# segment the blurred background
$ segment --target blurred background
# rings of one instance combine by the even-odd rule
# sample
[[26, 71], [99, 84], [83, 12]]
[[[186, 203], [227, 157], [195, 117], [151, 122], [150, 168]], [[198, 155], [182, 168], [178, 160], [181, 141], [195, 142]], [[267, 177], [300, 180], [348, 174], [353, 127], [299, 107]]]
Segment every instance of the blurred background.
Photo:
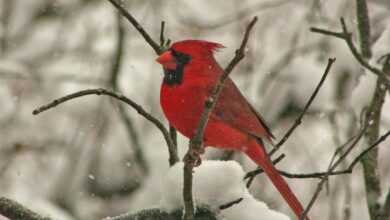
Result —
[[[32, 110], [59, 97], [84, 89], [100, 87], [119, 91], [165, 122], [159, 103], [159, 90], [163, 75], [161, 67], [155, 62], [156, 54], [132, 26], [118, 15], [117, 10], [106, 0], [0, 0], [0, 51], [0, 195], [12, 198], [38, 212], [62, 220], [92, 220], [157, 206], [160, 199], [161, 181], [169, 167], [167, 147], [160, 131], [126, 105], [121, 107], [119, 101], [103, 96], [87, 96], [73, 100], [34, 117]], [[166, 37], [174, 41], [186, 39], [201, 39], [218, 42], [227, 47], [216, 54], [218, 62], [224, 67], [234, 55], [234, 51], [239, 45], [246, 25], [255, 14], [259, 19], [248, 45], [246, 58], [240, 63], [231, 75], [247, 98], [264, 117], [278, 140], [292, 124], [302, 109], [321, 77], [330, 56], [337, 59], [328, 78], [303, 121], [281, 151], [287, 156], [277, 167], [296, 174], [326, 170], [335, 149], [358, 131], [362, 109], [369, 104], [375, 88], [376, 76], [364, 70], [354, 59], [345, 42], [339, 39], [310, 32], [310, 27], [320, 27], [336, 31], [341, 31], [339, 17], [344, 17], [357, 43], [356, 1], [345, 0], [333, 1], [309, 0], [245, 0], [191, 1], [123, 0], [123, 4], [158, 42], [161, 21], [166, 21]], [[311, 219], [369, 219], [368, 215], [362, 170], [358, 164], [351, 175], [333, 176], [311, 211]], [[390, 2], [386, 0], [368, 0], [368, 7], [371, 24], [372, 64], [381, 68], [378, 58], [390, 52]], [[259, 175], [250, 189], [253, 194], [272, 208], [291, 215], [292, 213], [267, 179]], [[379, 172], [384, 199], [390, 187], [390, 140], [379, 146]], [[308, 202], [314, 192], [318, 179], [287, 179], [304, 203]], [[388, 96], [384, 104], [381, 121], [381, 134], [390, 129], [390, 101]], [[241, 163], [248, 172], [256, 166], [243, 155], [236, 153], [233, 158]], [[363, 141], [342, 164], [340, 168], [346, 167], [367, 144]], [[223, 158], [223, 151], [208, 149], [205, 157], [211, 159]], [[179, 135], [179, 149], [181, 157], [187, 148], [188, 141]]]

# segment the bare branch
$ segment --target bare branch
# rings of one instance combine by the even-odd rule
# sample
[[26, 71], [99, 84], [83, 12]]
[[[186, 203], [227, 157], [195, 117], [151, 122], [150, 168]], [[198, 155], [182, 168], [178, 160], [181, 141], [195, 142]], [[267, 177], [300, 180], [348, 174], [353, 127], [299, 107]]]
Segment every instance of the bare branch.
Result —
[[374, 74], [378, 76], [383, 76], [384, 80], [384, 84], [389, 88], [390, 88], [390, 84], [389, 80], [385, 77], [385, 73], [381, 70], [377, 68], [370, 65], [363, 57], [358, 51], [353, 42], [351, 33], [349, 32], [348, 31], [344, 18], [341, 18], [340, 21], [342, 28], [342, 32], [335, 32], [323, 29], [313, 27], [309, 29], [313, 32], [335, 37], [341, 39], [343, 39], [347, 44], [351, 52], [357, 61], [364, 67]]
[[321, 179], [326, 175], [330, 176], [333, 175], [348, 174], [352, 173], [352, 172], [354, 168], [361, 160], [364, 156], [365, 155], [374, 148], [378, 146], [378, 144], [383, 141], [390, 135], [390, 131], [387, 132], [376, 141], [379, 142], [379, 143], [375, 143], [363, 151], [357, 156], [355, 158], [348, 167], [347, 169], [339, 171], [327, 172], [320, 172], [304, 174], [292, 174], [285, 171], [278, 171], [284, 176], [290, 178], [321, 178]]
[[42, 216], [36, 213], [13, 200], [4, 197], [0, 197], [0, 214], [10, 219], [14, 219], [33, 220], [51, 220], [51, 218], [45, 217]]
[[[260, 167], [256, 169], [245, 174], [244, 179], [248, 179], [246, 186], [248, 188], [250, 187], [255, 177], [260, 174], [264, 172], [264, 170]], [[271, 162], [275, 165], [281, 161], [281, 160], [285, 158], [285, 154], [281, 154], [274, 160]]]
[[[161, 22], [160, 37], [160, 47], [164, 50], [170, 46], [170, 40], [165, 38], [165, 22], [163, 21]], [[177, 151], [177, 132], [175, 128], [171, 125], [169, 125], [169, 129], [170, 137], [171, 138], [175, 148], [174, 151], [178, 152]], [[171, 166], [175, 164], [173, 163], [179, 162], [177, 161], [171, 161], [170, 164]]]
[[[283, 170], [277, 170], [280, 174], [288, 178], [297, 178], [301, 179], [312, 178], [316, 178], [323, 179], [326, 175], [329, 176], [345, 174], [350, 174], [358, 163], [360, 162], [364, 155], [377, 146], [377, 144], [371, 146], [363, 151], [357, 156], [355, 158], [347, 168], [343, 170], [330, 172], [328, 171], [321, 172], [317, 172], [302, 174], [291, 173]], [[252, 180], [255, 176], [260, 174], [264, 171], [260, 168], [249, 172], [245, 175], [244, 179], [249, 179], [246, 187], [249, 187]], [[366, 130], [361, 130], [358, 135], [356, 135], [351, 138], [344, 144], [337, 148], [336, 152], [334, 154], [334, 158], [338, 154], [339, 150], [343, 148], [357, 138], [361, 138]], [[282, 154], [273, 161], [273, 164], [277, 164], [286, 155]], [[388, 132], [378, 139], [377, 141], [381, 142], [385, 139], [390, 135], [388, 130]], [[347, 155], [342, 154], [342, 160], [344, 160]]]
[[124, 17], [133, 25], [142, 36], [148, 44], [152, 47], [156, 54], [160, 54], [163, 52], [161, 48], [158, 43], [155, 42], [151, 37], [144, 29], [139, 23], [124, 7], [115, 0], [108, 0], [111, 4], [115, 6]]
[[175, 162], [179, 160], [177, 155], [176, 148], [173, 143], [168, 131], [162, 123], [156, 118], [147, 112], [139, 105], [130, 99], [120, 94], [100, 88], [101, 89], [92, 89], [82, 90], [62, 97], [55, 100], [48, 104], [42, 106], [34, 110], [33, 113], [35, 115], [39, 114], [45, 111], [55, 107], [58, 105], [73, 99], [88, 95], [106, 95], [117, 99], [127, 104], [133, 108], [141, 115], [146, 119], [154, 124], [162, 133], [168, 146], [169, 153], [170, 159], [169, 157], [170, 164], [174, 164]]
[[335, 61], [337, 59], [333, 58], [328, 58], [328, 63], [325, 70], [323, 75], [320, 81], [312, 94], [309, 99], [301, 113], [289, 130], [286, 133], [283, 137], [274, 148], [270, 151], [269, 155], [272, 156], [285, 142], [293, 132], [301, 123], [303, 118], [311, 104], [314, 100], [325, 80], [327, 76], [330, 71], [331, 67]]
[[220, 206], [219, 207], [220, 211], [221, 210], [229, 208], [234, 205], [240, 203], [243, 199], [244, 198], [240, 198], [235, 200]]
[[218, 81], [211, 94], [206, 101], [204, 109], [200, 118], [196, 132], [194, 136], [190, 141], [189, 148], [185, 156], [184, 161], [184, 180], [183, 195], [185, 211], [184, 220], [194, 220], [194, 206], [192, 196], [192, 171], [194, 166], [200, 161], [199, 154], [203, 149], [202, 145], [204, 133], [209, 117], [223, 88], [224, 82], [227, 78], [236, 65], [244, 58], [245, 54], [245, 50], [249, 37], [251, 31], [253, 27], [257, 21], [257, 17], [254, 17], [247, 27], [240, 47], [236, 52], [233, 58]]
[[389, 187], [387, 194], [385, 202], [383, 206], [383, 215], [385, 216], [389, 216], [390, 214], [390, 189]]
[[[115, 0], [108, 0], [111, 4], [115, 6], [118, 10], [137, 30], [142, 36], [148, 44], [152, 47], [156, 54], [161, 54], [170, 43], [170, 40], [165, 40], [164, 32], [165, 30], [165, 22], [163, 21], [161, 22], [160, 39], [160, 44], [153, 40], [151, 36], [147, 33], [140, 23], [120, 4]], [[168, 141], [166, 136], [164, 133], [164, 136], [168, 144], [169, 151], [170, 155], [169, 162], [171, 166], [176, 163], [179, 159], [177, 155], [177, 145], [176, 140], [172, 140], [171, 138], [175, 138], [174, 129], [170, 125], [170, 132], [172, 135], [168, 137], [169, 141]], [[165, 127], [164, 130], [166, 130]]]
[[357, 16], [358, 28], [359, 32], [360, 44], [361, 52], [363, 57], [370, 58], [372, 54], [371, 51], [371, 47], [370, 36], [371, 38], [370, 29], [370, 23], [369, 19], [367, 3], [366, 0], [358, 0], [356, 1], [356, 5], [357, 13], [356, 11]]
[[169, 129], [170, 136], [173, 142], [177, 149], [177, 133], [176, 129], [172, 126], [170, 124]]
[[[364, 131], [367, 127], [365, 127], [361, 130], [364, 130], [360, 134], [350, 146], [344, 153], [344, 154], [340, 156], [336, 162], [332, 165], [331, 163], [327, 172], [318, 184], [316, 190], [309, 203], [304, 210], [301, 215], [300, 220], [301, 220], [305, 219], [309, 211], [314, 204], [322, 189], [324, 184], [325, 184], [328, 179], [329, 174], [335, 169], [338, 165], [349, 153], [357, 144], [363, 136], [364, 132]], [[336, 150], [334, 154], [337, 154], [338, 150]]]
[[[360, 134], [344, 153], [331, 165], [327, 173], [327, 174], [324, 175], [322, 179], [318, 184], [317, 188], [313, 196], [305, 210], [302, 215], [301, 219], [305, 219], [304, 218], [314, 203], [322, 189], [324, 183], [327, 181], [329, 174], [333, 172], [337, 167], [346, 157], [352, 150], [357, 144], [363, 136], [365, 132], [367, 129], [367, 125], [365, 125], [365, 126]], [[390, 131], [388, 131], [379, 138], [373, 143], [365, 150], [357, 156], [350, 166], [350, 169], [354, 169], [353, 168], [357, 162], [354, 161], [360, 161], [363, 156], [367, 154], [369, 152], [376, 147], [390, 136]]]
[[[119, 12], [115, 12], [117, 17], [116, 21], [117, 23], [116, 32], [117, 30], [117, 43], [114, 54], [112, 58], [112, 62], [110, 70], [110, 85], [115, 92], [119, 92], [120, 90], [118, 80], [123, 59], [124, 53], [125, 53], [124, 49], [125, 41], [125, 33], [122, 22], [121, 16]], [[126, 108], [122, 103], [118, 103], [119, 112], [120, 116], [124, 123], [130, 141], [134, 151], [134, 158], [140, 166], [144, 173], [148, 173], [148, 166], [144, 156], [143, 150], [135, 127], [132, 119], [126, 112]]]
[[164, 47], [165, 42], [165, 38], [164, 34], [165, 30], [165, 22], [163, 21], [161, 22], [160, 35], [160, 47]]

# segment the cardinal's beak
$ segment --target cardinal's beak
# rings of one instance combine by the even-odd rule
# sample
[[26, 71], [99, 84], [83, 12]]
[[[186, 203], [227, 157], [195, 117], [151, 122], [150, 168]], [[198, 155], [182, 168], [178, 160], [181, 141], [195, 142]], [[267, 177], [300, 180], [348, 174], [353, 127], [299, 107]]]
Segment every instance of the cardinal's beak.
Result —
[[174, 58], [171, 52], [171, 51], [168, 50], [160, 55], [156, 60], [159, 63], [165, 68], [168, 69], [175, 69], [176, 67], [176, 63]]

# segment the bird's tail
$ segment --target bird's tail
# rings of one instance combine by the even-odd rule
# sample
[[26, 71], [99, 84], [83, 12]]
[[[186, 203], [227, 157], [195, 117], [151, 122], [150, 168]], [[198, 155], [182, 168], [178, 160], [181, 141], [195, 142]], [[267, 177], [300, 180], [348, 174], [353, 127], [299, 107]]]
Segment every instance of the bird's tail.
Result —
[[[264, 149], [263, 143], [260, 141], [258, 142], [253, 142], [252, 146], [248, 147], [245, 152], [255, 163], [261, 167], [270, 179], [274, 185], [291, 208], [299, 219], [303, 211], [303, 207], [286, 182], [273, 165], [269, 158]], [[309, 220], [309, 217], [306, 217], [305, 220]]]

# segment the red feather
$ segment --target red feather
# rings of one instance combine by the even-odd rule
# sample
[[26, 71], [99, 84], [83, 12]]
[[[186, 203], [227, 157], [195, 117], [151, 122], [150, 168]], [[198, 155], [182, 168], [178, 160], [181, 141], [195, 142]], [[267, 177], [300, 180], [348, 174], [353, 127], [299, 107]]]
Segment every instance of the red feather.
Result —
[[[210, 42], [195, 40], [187, 40], [174, 43], [170, 49], [159, 57], [158, 61], [162, 64], [165, 69], [166, 75], [163, 83], [161, 87], [160, 102], [163, 110], [166, 117], [173, 126], [186, 137], [192, 138], [195, 133], [200, 117], [203, 111], [206, 98], [209, 96], [217, 81], [223, 72], [222, 68], [218, 65], [212, 53], [223, 45]], [[273, 136], [262, 118], [246, 100], [240, 92], [232, 80], [228, 78], [208, 122], [205, 130], [204, 139], [205, 145], [227, 149], [232, 149], [241, 151], [245, 153], [257, 164], [262, 168], [291, 208], [299, 218], [303, 210], [302, 206], [283, 178], [279, 174], [268, 157], [263, 146], [262, 137], [270, 141]]]

